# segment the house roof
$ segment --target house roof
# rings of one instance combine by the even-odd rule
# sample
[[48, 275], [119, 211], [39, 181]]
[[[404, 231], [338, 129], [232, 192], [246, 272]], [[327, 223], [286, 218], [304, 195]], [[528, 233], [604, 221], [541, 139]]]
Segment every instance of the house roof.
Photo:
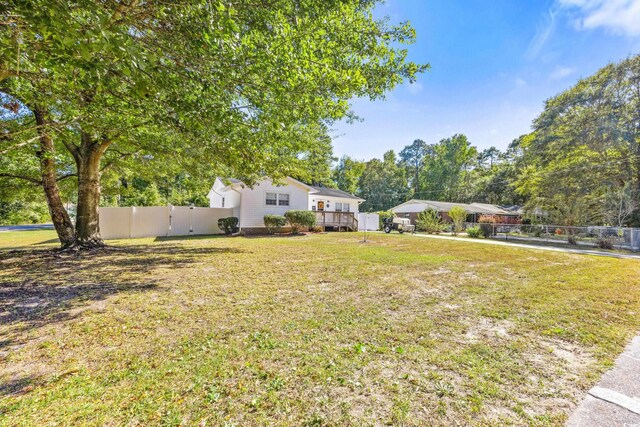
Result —
[[515, 212], [507, 211], [499, 206], [485, 203], [470, 203], [472, 204], [449, 202], [435, 201], [412, 199], [391, 209], [393, 211], [399, 213], [416, 213], [424, 211], [426, 209], [432, 209], [441, 212], [448, 212], [454, 207], [460, 207], [469, 213], [475, 213], [491, 215], [511, 215], [518, 214]]
[[[352, 199], [360, 201], [364, 201], [364, 199], [338, 189], [315, 186], [311, 186], [290, 177], [286, 177], [285, 180], [303, 187], [307, 189], [310, 193], [321, 196]], [[229, 183], [226, 188], [236, 185], [245, 185], [240, 179], [217, 177], [223, 184], [227, 182]]]
[[330, 197], [345, 198], [357, 200], [364, 200], [351, 194], [341, 190], [332, 188], [313, 186], [311, 186], [312, 190], [312, 193], [317, 195]]

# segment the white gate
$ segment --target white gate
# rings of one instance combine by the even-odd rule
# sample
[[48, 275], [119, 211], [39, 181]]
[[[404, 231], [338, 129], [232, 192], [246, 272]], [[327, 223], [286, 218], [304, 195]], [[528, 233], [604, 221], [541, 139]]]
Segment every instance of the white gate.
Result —
[[379, 226], [379, 215], [374, 213], [358, 213], [358, 231], [373, 231], [378, 230]]

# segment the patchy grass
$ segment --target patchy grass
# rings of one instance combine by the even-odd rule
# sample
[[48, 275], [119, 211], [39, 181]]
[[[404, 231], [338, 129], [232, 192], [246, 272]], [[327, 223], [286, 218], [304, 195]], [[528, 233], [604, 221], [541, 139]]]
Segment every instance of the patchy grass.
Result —
[[0, 232], [0, 250], [8, 250], [30, 248], [34, 249], [51, 248], [59, 247], [59, 241], [54, 230], [31, 230], [29, 231], [6, 231]]
[[365, 245], [356, 232], [290, 238], [255, 238], [143, 239], [115, 242], [112, 249], [90, 255], [60, 256], [47, 251], [0, 252], [0, 425], [308, 425], [561, 425], [582, 396], [640, 327], [640, 262], [394, 235], [371, 235]]

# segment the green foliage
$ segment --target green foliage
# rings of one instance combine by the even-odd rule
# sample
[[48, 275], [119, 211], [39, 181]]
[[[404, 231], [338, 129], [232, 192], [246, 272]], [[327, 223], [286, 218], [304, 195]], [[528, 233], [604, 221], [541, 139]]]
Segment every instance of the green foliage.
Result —
[[479, 238], [486, 237], [482, 228], [478, 226], [474, 226], [466, 229], [466, 232], [469, 237], [474, 238]]
[[416, 226], [419, 231], [423, 231], [429, 233], [440, 233], [446, 229], [446, 224], [444, 224], [437, 211], [430, 209], [426, 209], [419, 213], [416, 220]]
[[218, 227], [223, 230], [226, 235], [228, 235], [238, 232], [238, 227], [239, 219], [236, 217], [228, 217], [226, 218], [220, 218], [218, 221]]
[[617, 225], [632, 224], [638, 213], [638, 197], [640, 193], [640, 158], [639, 154], [640, 129], [637, 125], [640, 120], [640, 54], [617, 63], [607, 65], [592, 76], [579, 81], [576, 85], [546, 101], [544, 111], [534, 120], [532, 133], [523, 138], [522, 147], [525, 167], [518, 178], [517, 187], [518, 192], [530, 199], [529, 206], [549, 212], [552, 220], [564, 225], [579, 225], [591, 223], [613, 223]]
[[[53, 147], [44, 154], [54, 160], [55, 178], [74, 181], [80, 177], [75, 164], [90, 165], [91, 173], [116, 185], [115, 176], [133, 173], [149, 182], [159, 182], [153, 172], [166, 166], [206, 177], [210, 184], [214, 175], [235, 176], [250, 185], [265, 175], [278, 179], [308, 167], [311, 182], [327, 183], [329, 146], [324, 126], [336, 120], [353, 117], [348, 100], [358, 97], [378, 99], [405, 80], [412, 81], [429, 66], [411, 63], [401, 45], [414, 42], [415, 32], [408, 23], [393, 25], [372, 15], [377, 1], [346, 0], [338, 2], [311, 1], [235, 2], [230, 3], [192, 2], [56, 2], [36, 0], [27, 2], [11, 2], [0, 10], [0, 18], [4, 23], [0, 40], [0, 92], [4, 135], [0, 143], [0, 177], [38, 184], [41, 180], [39, 131], [52, 139]], [[94, 206], [98, 192], [77, 192], [78, 206]], [[35, 110], [40, 111], [45, 124], [34, 124]], [[162, 197], [173, 203], [170, 196], [157, 185]]]
[[364, 161], [355, 160], [347, 156], [343, 156], [339, 161], [332, 174], [332, 178], [338, 188], [351, 194], [360, 194], [358, 184], [359, 186], [360, 179], [365, 170], [366, 164]]
[[39, 202], [8, 202], [0, 201], [0, 225], [34, 224], [38, 224], [45, 223], [50, 221], [49, 212], [45, 203]]
[[302, 228], [308, 229], [314, 227], [316, 223], [316, 218], [315, 213], [311, 211], [299, 210], [288, 210], [284, 215], [291, 228], [292, 233], [298, 233]]
[[485, 237], [492, 237], [495, 233], [495, 229], [494, 224], [496, 223], [496, 219], [492, 216], [482, 216], [478, 219], [479, 227], [481, 228], [482, 232]]
[[455, 235], [462, 231], [467, 216], [467, 212], [463, 208], [458, 206], [454, 206], [448, 213], [448, 214], [452, 221], [452, 233]]
[[476, 161], [477, 150], [469, 141], [465, 135], [457, 134], [449, 138], [443, 139], [428, 149], [429, 155], [425, 161], [424, 172], [421, 179], [423, 183], [421, 187], [425, 193], [418, 193], [415, 197], [434, 200], [457, 201], [463, 201], [471, 197], [470, 184], [471, 172]]
[[358, 186], [359, 190], [358, 196], [366, 200], [360, 206], [361, 211], [366, 212], [386, 210], [407, 200], [410, 193], [405, 169], [398, 164], [395, 152], [391, 150], [385, 153], [382, 161], [378, 159], [373, 159], [365, 163], [365, 168], [360, 178]]
[[287, 220], [284, 216], [278, 215], [272, 215], [270, 214], [263, 217], [264, 224], [270, 234], [280, 233], [282, 228], [286, 225]]
[[428, 145], [422, 139], [415, 139], [412, 144], [405, 146], [399, 154], [401, 164], [405, 166], [407, 173], [407, 175], [411, 177], [411, 184], [416, 195], [420, 194], [420, 178], [426, 163], [427, 157], [431, 154], [433, 147]]

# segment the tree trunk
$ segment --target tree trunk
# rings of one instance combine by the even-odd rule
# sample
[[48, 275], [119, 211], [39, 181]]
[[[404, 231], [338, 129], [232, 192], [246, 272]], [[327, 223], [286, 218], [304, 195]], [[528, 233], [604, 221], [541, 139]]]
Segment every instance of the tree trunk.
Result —
[[34, 108], [34, 113], [38, 127], [38, 131], [40, 144], [40, 150], [38, 154], [39, 159], [42, 179], [42, 183], [53, 224], [63, 248], [71, 247], [75, 242], [74, 227], [61, 199], [57, 182], [55, 160], [55, 147], [53, 142], [45, 127], [47, 125], [46, 112], [42, 109], [38, 108]]
[[103, 247], [104, 243], [100, 235], [99, 224], [100, 180], [100, 159], [104, 150], [100, 149], [98, 144], [83, 144], [80, 150], [80, 154], [76, 159], [78, 174], [78, 196], [75, 239], [75, 244], [79, 247], [88, 248]]

